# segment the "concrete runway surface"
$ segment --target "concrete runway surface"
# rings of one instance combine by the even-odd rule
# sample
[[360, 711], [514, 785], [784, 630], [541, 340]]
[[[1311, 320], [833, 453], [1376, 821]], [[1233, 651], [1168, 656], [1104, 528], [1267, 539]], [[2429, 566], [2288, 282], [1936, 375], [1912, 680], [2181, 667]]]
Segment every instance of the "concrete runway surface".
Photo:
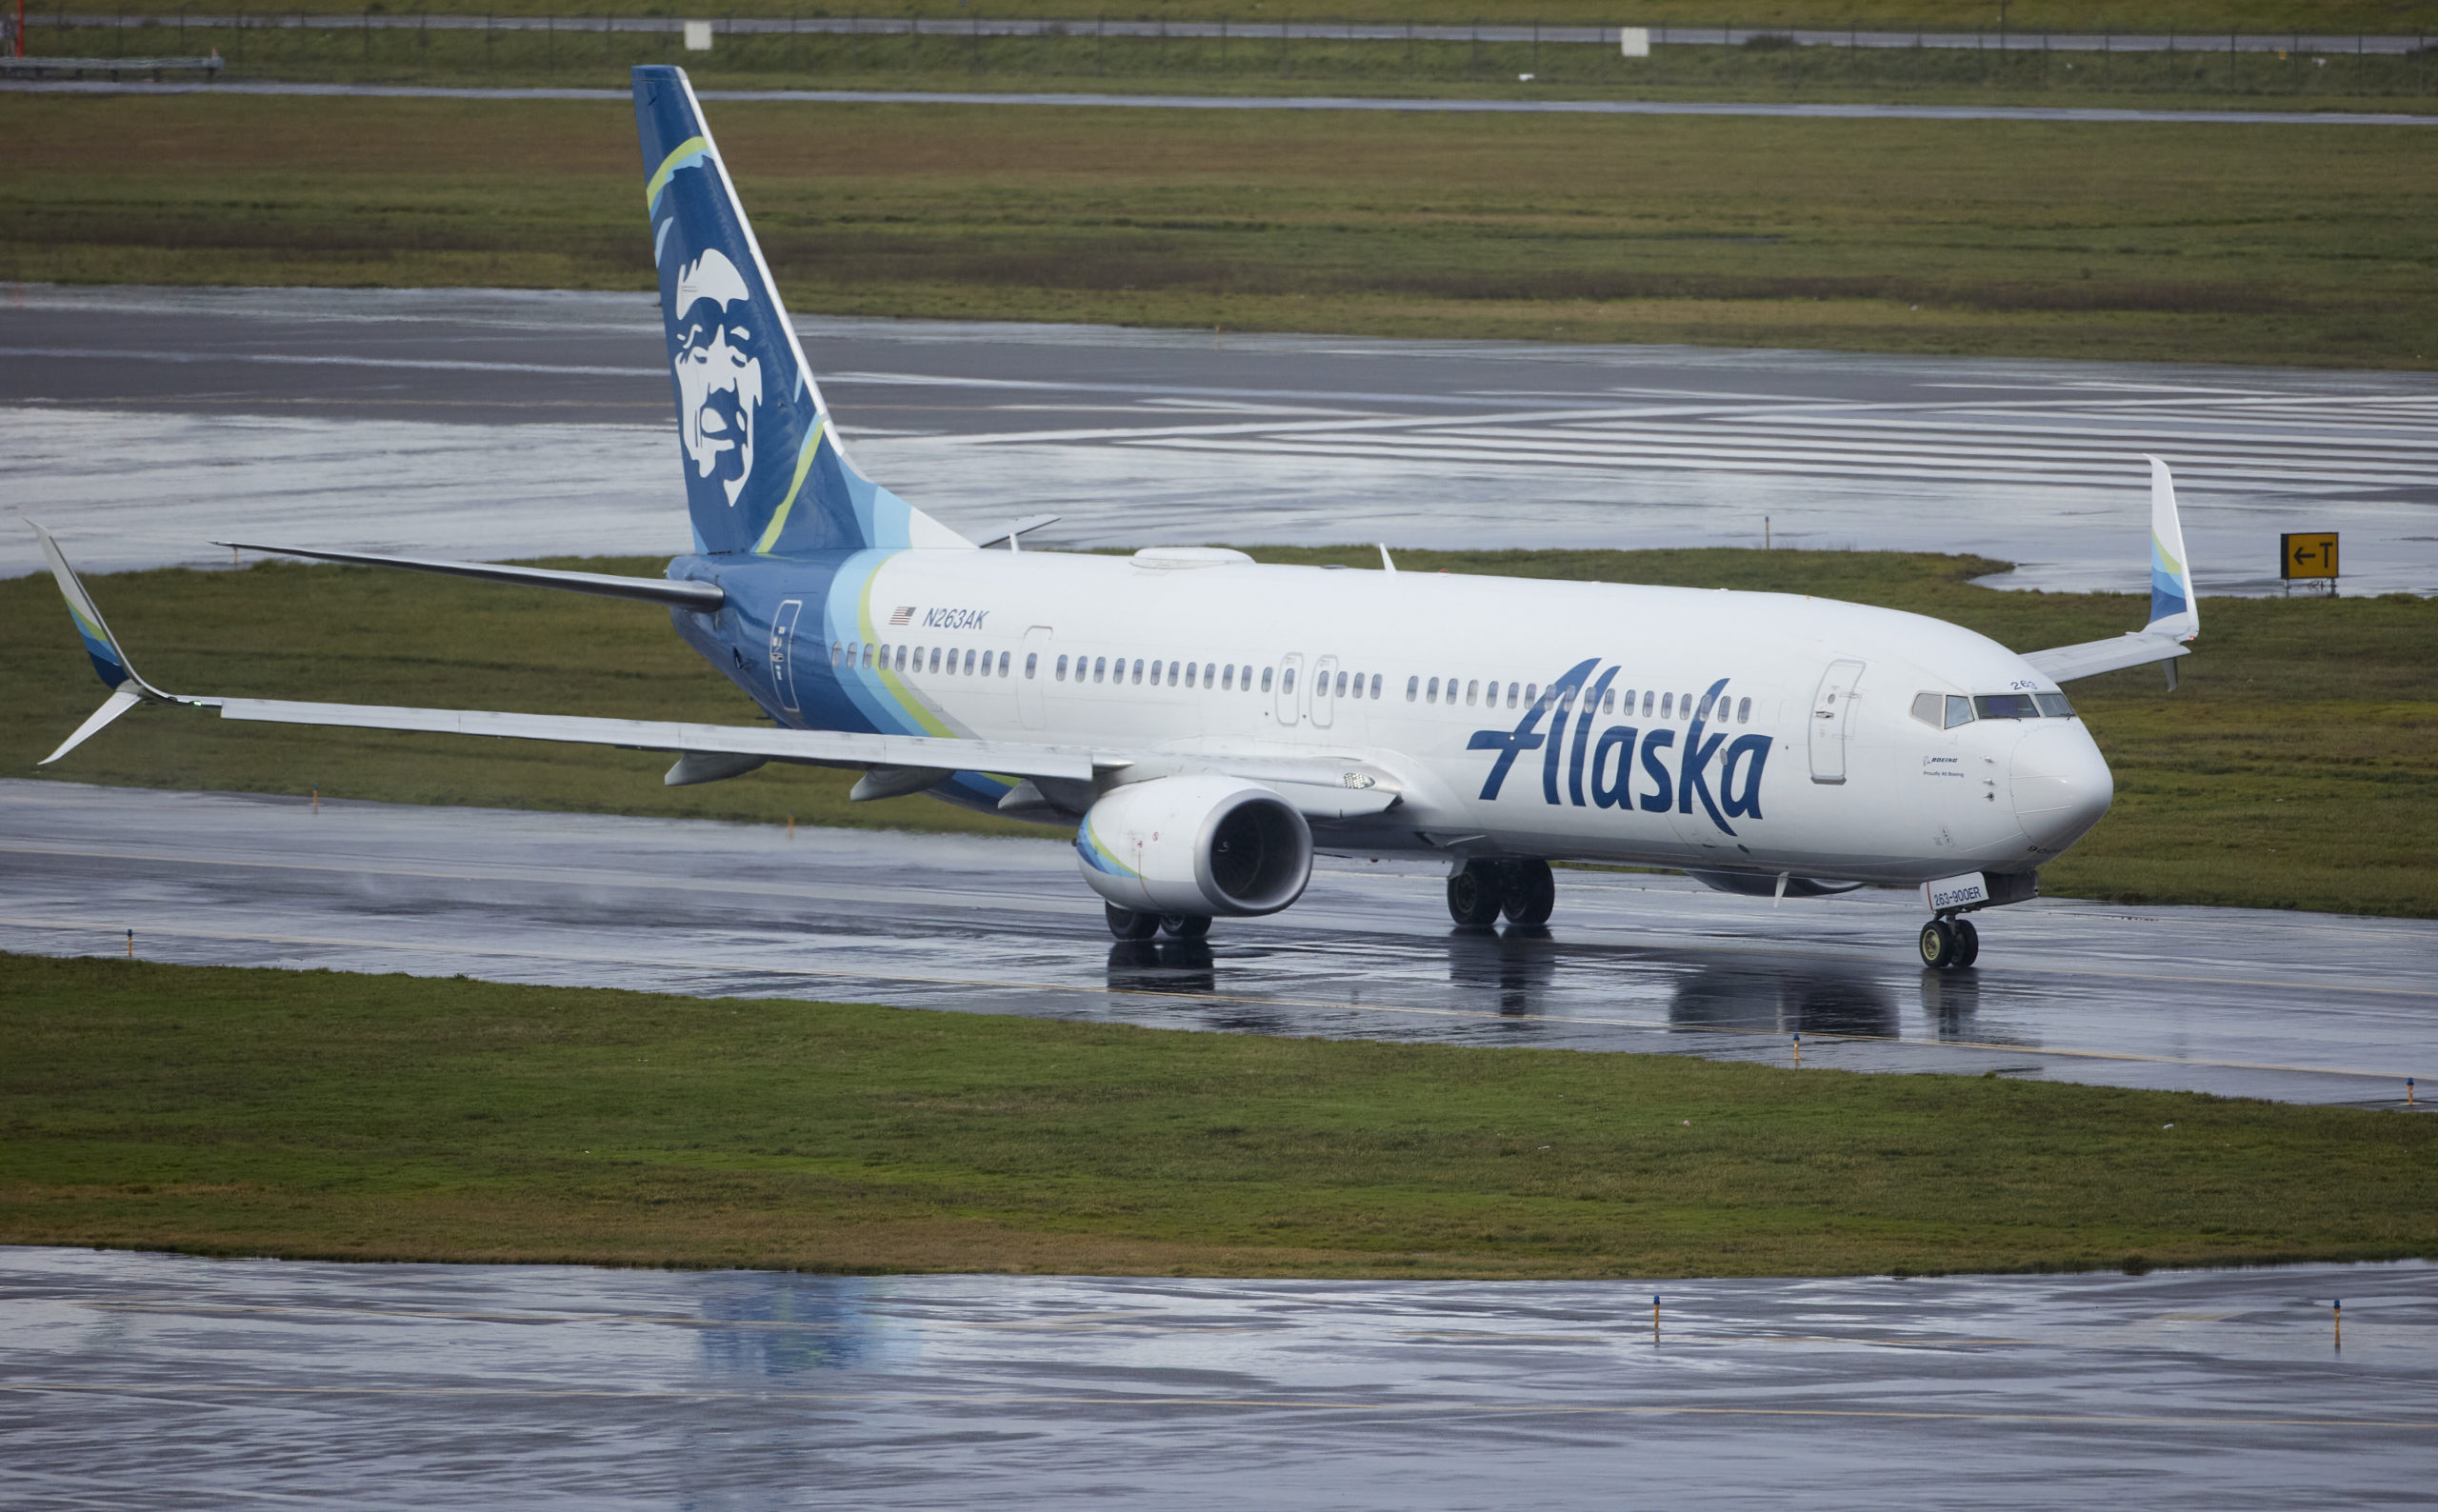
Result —
[[[2438, 591], [2438, 375], [1690, 348], [1409, 341], [1009, 324], [809, 320], [798, 323], [846, 433], [869, 471], [949, 523], [979, 533], [1036, 511], [1063, 514], [1043, 545], [1370, 542], [1410, 546], [1733, 546], [1780, 545], [1979, 551], [2022, 565], [2007, 587], [2138, 591], [2147, 585], [2147, 451], [2177, 467], [2197, 580], [2205, 593], [2274, 592], [2279, 531], [2341, 530], [2348, 591]], [[0, 288], [0, 509], [43, 519], [94, 570], [228, 560], [207, 543], [223, 537], [485, 558], [593, 550], [669, 555], [684, 548], [669, 385], [649, 296], [468, 290], [96, 289]], [[0, 574], [39, 568], [30, 537], [0, 529]]]
[[444, 975], [718, 996], [817, 998], [1227, 1031], [1689, 1054], [1785, 1064], [1815, 1067], [2027, 1077], [2392, 1108], [2438, 1073], [2437, 923], [2225, 909], [2118, 907], [2055, 899], [1982, 913], [1981, 963], [1968, 972], [1923, 972], [1913, 953], [1919, 894], [1880, 889], [1783, 904], [1713, 893], [1677, 876], [1565, 870], [1549, 928], [1467, 934], [1447, 922], [1441, 865], [1328, 863], [1296, 906], [1265, 920], [1219, 921], [1208, 943], [1112, 943], [1065, 842], [936, 836], [536, 813], [154, 791], [0, 781], [0, 949], [59, 955], [120, 954], [130, 928], [145, 960]]
[[2234, 1509], [2426, 1504], [2438, 1439], [2438, 1298], [2428, 1264], [2069, 1277], [1663, 1283], [1662, 1327], [1651, 1329], [1649, 1283], [1308, 1282], [1003, 1277], [832, 1278], [764, 1273], [229, 1262], [57, 1249], [0, 1249], [0, 1498], [12, 1506], [771, 1507], [1516, 1508], [1715, 1506]]

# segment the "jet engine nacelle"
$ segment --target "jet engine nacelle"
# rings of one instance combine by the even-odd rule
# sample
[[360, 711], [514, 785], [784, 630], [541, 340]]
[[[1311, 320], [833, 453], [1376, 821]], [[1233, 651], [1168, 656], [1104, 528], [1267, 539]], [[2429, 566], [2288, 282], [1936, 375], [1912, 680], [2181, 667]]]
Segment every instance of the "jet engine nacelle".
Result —
[[1302, 815], [1275, 791], [1239, 779], [1198, 775], [1163, 778], [1118, 786], [1095, 801], [1079, 826], [1075, 842], [1085, 879], [1097, 893], [1121, 907], [1150, 913], [1216, 916], [1273, 914], [1297, 901], [1308, 883], [1313, 855], [1309, 829]]

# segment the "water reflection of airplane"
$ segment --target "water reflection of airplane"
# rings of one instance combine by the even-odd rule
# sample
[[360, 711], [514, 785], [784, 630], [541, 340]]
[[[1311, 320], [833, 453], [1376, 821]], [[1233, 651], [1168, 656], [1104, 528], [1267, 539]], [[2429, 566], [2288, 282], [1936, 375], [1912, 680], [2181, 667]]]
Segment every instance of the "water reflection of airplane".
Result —
[[706, 1369], [725, 1377], [781, 1378], [814, 1370], [863, 1368], [885, 1363], [889, 1354], [872, 1290], [876, 1283], [867, 1278], [805, 1276], [772, 1272], [743, 1270], [714, 1273], [700, 1279], [700, 1352]]
[[1494, 992], [1498, 1012], [1504, 1016], [1529, 1016], [1542, 1011], [1542, 1000], [1554, 981], [1559, 948], [1546, 927], [1517, 925], [1500, 932], [1458, 930], [1448, 937], [1450, 983], [1457, 989]]
[[1901, 1026], [1893, 994], [1864, 965], [1822, 960], [1721, 962], [1703, 966], [1680, 982], [1669, 1005], [1669, 1022], [1677, 1027], [1889, 1038], [1899, 1035]]

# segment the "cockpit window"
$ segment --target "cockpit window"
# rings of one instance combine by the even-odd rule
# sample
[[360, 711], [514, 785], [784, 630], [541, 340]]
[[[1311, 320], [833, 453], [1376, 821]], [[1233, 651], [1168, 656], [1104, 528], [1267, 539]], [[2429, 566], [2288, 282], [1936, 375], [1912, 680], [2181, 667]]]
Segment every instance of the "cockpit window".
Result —
[[1960, 695], [1942, 695], [1933, 691], [1924, 691], [1916, 695], [1910, 709], [1912, 717], [1935, 728], [1951, 728], [1972, 722], [1975, 716], [1972, 709], [1973, 700]]
[[2061, 692], [2033, 694], [2034, 701], [2044, 717], [2071, 718], [2074, 712], [2067, 696]]
[[2028, 719], [2041, 717], [2041, 712], [2031, 695], [2016, 693], [1975, 696], [1973, 703], [1975, 710], [1980, 719]]

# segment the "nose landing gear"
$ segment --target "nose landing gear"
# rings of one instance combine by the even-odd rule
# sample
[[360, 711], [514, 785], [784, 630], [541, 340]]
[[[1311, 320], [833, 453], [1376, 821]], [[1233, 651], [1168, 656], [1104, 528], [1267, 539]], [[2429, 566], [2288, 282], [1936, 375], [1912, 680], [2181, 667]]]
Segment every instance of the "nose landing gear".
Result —
[[1448, 879], [1447, 897], [1450, 917], [1460, 927], [1482, 928], [1493, 926], [1502, 915], [1512, 925], [1534, 926], [1546, 924], [1555, 908], [1554, 876], [1548, 863], [1540, 860], [1502, 861], [1471, 860]]
[[1924, 965], [1930, 969], [1948, 970], [1971, 966], [1977, 959], [1979, 945], [1976, 927], [1967, 919], [1940, 917], [1933, 919], [1924, 925], [1919, 938], [1919, 948]]

